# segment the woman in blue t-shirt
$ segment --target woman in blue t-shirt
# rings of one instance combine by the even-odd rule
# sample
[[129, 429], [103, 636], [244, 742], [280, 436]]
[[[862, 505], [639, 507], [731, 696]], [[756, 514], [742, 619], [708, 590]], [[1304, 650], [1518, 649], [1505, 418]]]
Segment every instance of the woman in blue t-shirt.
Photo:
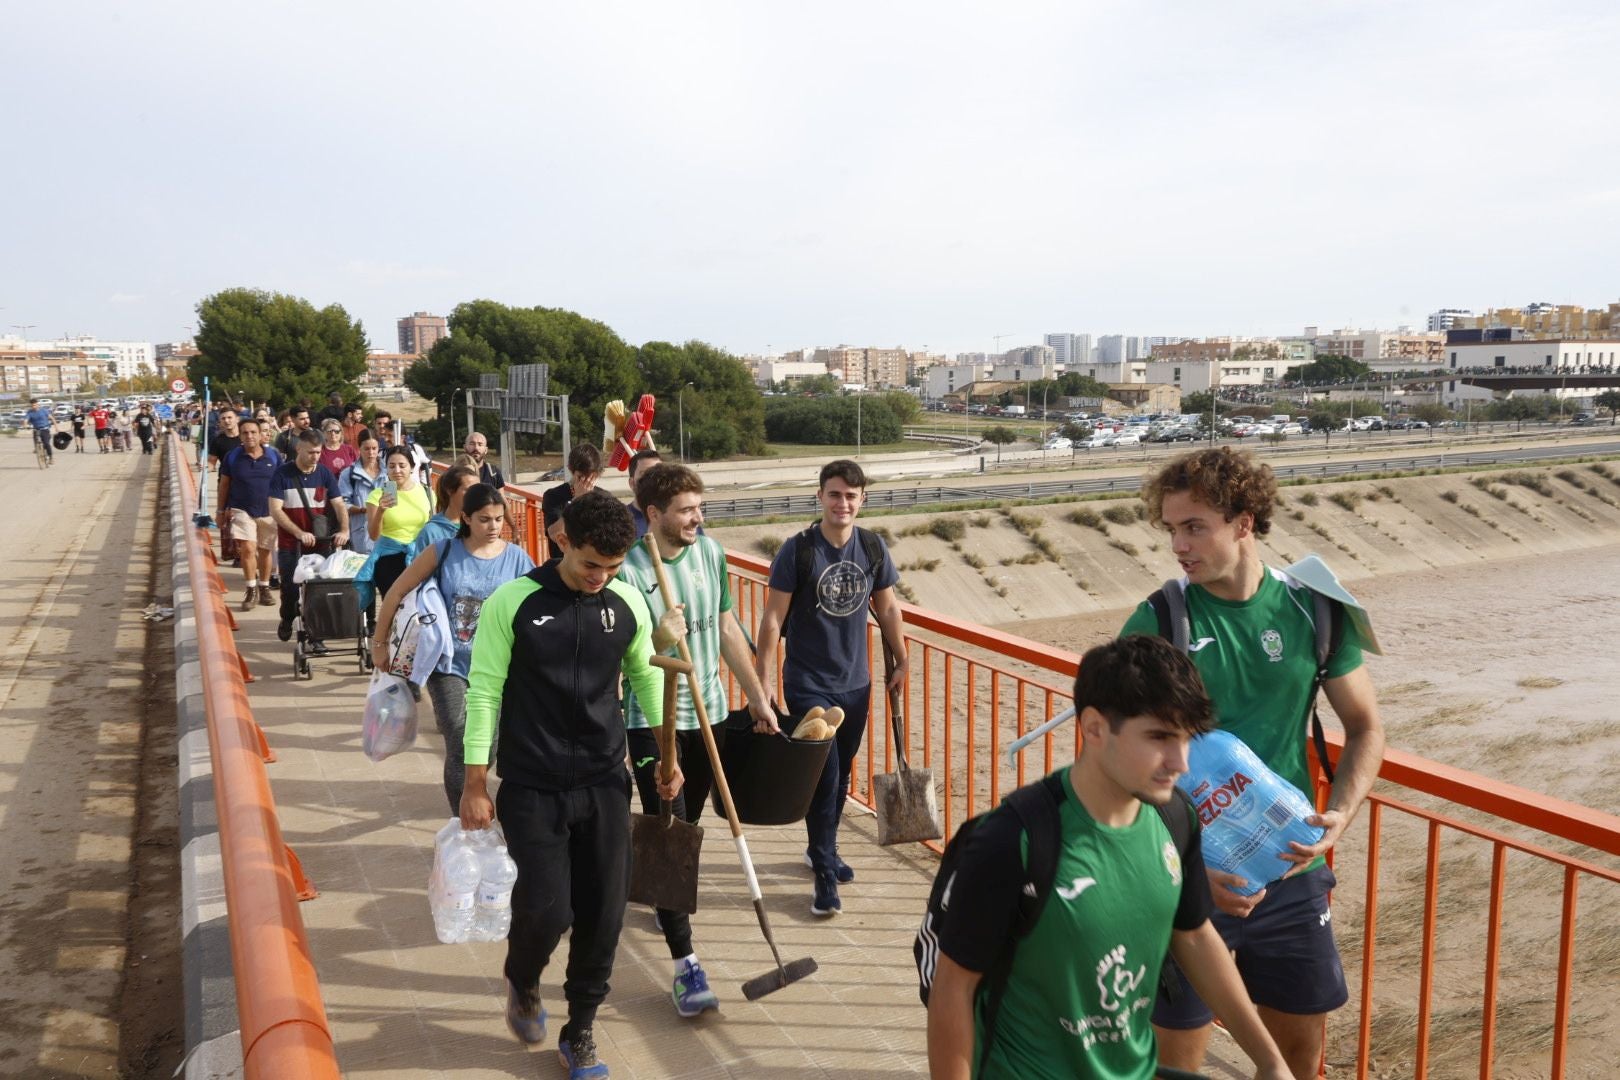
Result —
[[464, 773], [463, 738], [466, 716], [465, 700], [473, 641], [482, 604], [497, 587], [534, 569], [534, 563], [522, 549], [502, 539], [506, 502], [494, 487], [479, 483], [462, 489], [461, 524], [457, 536], [425, 548], [393, 583], [383, 600], [372, 645], [374, 660], [380, 669], [386, 670], [393, 621], [405, 595], [431, 578], [436, 579], [449, 618], [454, 657], [428, 676], [427, 687], [433, 703], [437, 726], [445, 740], [444, 786], [452, 815], [459, 815]]

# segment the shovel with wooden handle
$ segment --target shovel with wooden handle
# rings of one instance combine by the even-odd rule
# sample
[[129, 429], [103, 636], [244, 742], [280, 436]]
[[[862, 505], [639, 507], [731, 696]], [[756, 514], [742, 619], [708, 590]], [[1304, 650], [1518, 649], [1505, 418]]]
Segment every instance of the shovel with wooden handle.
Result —
[[[756, 873], [735, 807], [695, 672], [690, 667], [690, 651], [683, 637], [678, 645], [681, 658], [688, 662], [687, 680], [714, 776], [715, 785], [720, 795], [760, 927], [776, 963], [776, 969], [744, 982], [742, 989], [745, 999], [752, 1001], [813, 974], [819, 967], [811, 956], [783, 963], [770, 927]], [[673, 598], [664, 566], [653, 533], [649, 530], [646, 541], [665, 608], [673, 607]]]
[[[890, 687], [888, 691], [889, 715], [898, 771], [873, 776], [874, 798], [878, 828], [878, 843], [883, 846], [942, 838], [943, 830], [931, 770], [911, 768], [907, 760], [898, 687]], [[885, 640], [884, 645], [886, 686], [895, 668], [894, 654]]]
[[[697, 909], [698, 870], [703, 828], [674, 817], [671, 801], [661, 799], [659, 815], [634, 815], [631, 829], [632, 861], [628, 900], [665, 910], [693, 914]], [[688, 661], [655, 655], [649, 661], [664, 672], [663, 723], [657, 730], [660, 758], [659, 777], [665, 785], [673, 778], [676, 763], [675, 732], [678, 676], [693, 671]]]

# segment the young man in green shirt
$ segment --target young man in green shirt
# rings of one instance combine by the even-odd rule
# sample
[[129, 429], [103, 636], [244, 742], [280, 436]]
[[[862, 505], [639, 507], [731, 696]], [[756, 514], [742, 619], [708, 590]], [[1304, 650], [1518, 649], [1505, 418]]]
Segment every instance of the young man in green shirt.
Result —
[[[647, 534], [656, 538], [675, 605], [666, 609], [646, 544], [636, 543], [621, 569], [621, 579], [642, 594], [656, 621], [652, 645], [657, 652], [672, 652], [681, 638], [687, 641], [707, 716], [716, 724], [727, 714], [725, 686], [720, 673], [721, 659], [743, 690], [758, 731], [777, 731], [776, 719], [753, 666], [749, 645], [734, 610], [725, 551], [715, 540], [701, 535], [703, 484], [695, 470], [676, 464], [658, 464], [642, 468], [635, 486], [636, 502], [646, 514]], [[681, 819], [695, 823], [701, 815], [713, 778], [690, 689], [682, 678], [676, 702], [677, 715], [664, 721], [676, 723], [676, 753], [687, 782], [671, 808]], [[689, 915], [659, 908], [655, 915], [676, 966], [672, 995], [678, 1015], [691, 1017], [719, 1006], [693, 947]], [[632, 686], [624, 697], [632, 769], [645, 813], [660, 811], [655, 779], [661, 755], [640, 696]]]
[[[1189, 652], [1214, 702], [1217, 726], [1242, 739], [1271, 769], [1310, 796], [1306, 722], [1316, 674], [1314, 610], [1309, 591], [1263, 563], [1257, 545], [1269, 532], [1277, 499], [1274, 473], [1250, 455], [1224, 447], [1196, 451], [1173, 460], [1145, 483], [1142, 496], [1152, 519], [1169, 532], [1172, 550], [1181, 568], [1190, 627]], [[1294, 846], [1267, 887], [1246, 896], [1232, 891], [1232, 876], [1209, 870], [1217, 928], [1232, 949], [1250, 996], [1297, 1077], [1316, 1077], [1322, 1054], [1326, 1014], [1342, 1006], [1349, 997], [1332, 931], [1328, 894], [1336, 882], [1322, 857], [1338, 840], [1364, 800], [1380, 769], [1385, 741], [1373, 686], [1362, 660], [1361, 644], [1347, 618], [1343, 643], [1328, 661], [1324, 689], [1346, 735], [1326, 811], [1307, 820], [1326, 830], [1319, 844]], [[1188, 1070], [1200, 1068], [1210, 1036], [1210, 1013], [1194, 993], [1184, 992], [1173, 1004], [1162, 997], [1154, 1014], [1163, 1064]], [[1127, 620], [1121, 635], [1158, 635], [1158, 618], [1145, 602]]]
[[[932, 1080], [1144, 1080], [1154, 1074], [1157, 1048], [1149, 1016], [1166, 948], [1211, 1003], [1265, 1080], [1289, 1080], [1286, 1063], [1249, 1002], [1225, 944], [1209, 922], [1210, 894], [1196, 842], [1185, 866], [1162, 815], [1144, 804], [1171, 805], [1169, 812], [1193, 812], [1175, 793], [1175, 780], [1186, 771], [1191, 737], [1210, 727], [1210, 706], [1194, 667], [1164, 640], [1136, 637], [1096, 646], [1083, 657], [1073, 695], [1083, 738], [1081, 756], [1063, 771], [1056, 872], [1038, 918], [1026, 937], [1012, 941], [1027, 877], [1028, 837], [1011, 807], [994, 809], [966, 839], [945, 897], [928, 1005], [927, 1042]], [[990, 1043], [986, 1046], [986, 972], [998, 966], [1008, 948], [1014, 948]]]
[[[564, 992], [570, 1017], [559, 1035], [559, 1055], [572, 1080], [602, 1080], [609, 1069], [598, 1060], [592, 1030], [595, 1013], [606, 996], [627, 900], [631, 856], [626, 738], [617, 692], [621, 673], [640, 698], [652, 727], [662, 723], [662, 676], [651, 666], [653, 621], [640, 592], [615, 578], [635, 537], [629, 514], [612, 496], [592, 491], [571, 502], [563, 514], [563, 556], [495, 589], [481, 609], [466, 694], [465, 785], [459, 810], [464, 829], [485, 829], [497, 811], [517, 870], [505, 970], [509, 986], [507, 1023], [531, 1047], [544, 1041], [546, 1014], [539, 1002], [539, 979], [563, 932], [572, 928]], [[498, 723], [499, 804], [492, 804], [486, 788], [490, 746]], [[679, 770], [659, 795], [673, 799], [682, 785]]]

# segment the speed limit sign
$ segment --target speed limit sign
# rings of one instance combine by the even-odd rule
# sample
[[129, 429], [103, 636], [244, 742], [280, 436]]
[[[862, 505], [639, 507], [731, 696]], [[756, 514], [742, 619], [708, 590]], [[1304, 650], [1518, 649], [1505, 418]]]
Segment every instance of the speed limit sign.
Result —
[[169, 389], [174, 393], [178, 394], [186, 392], [188, 388], [188, 384], [186, 380], [182, 378], [175, 378], [169, 385]]

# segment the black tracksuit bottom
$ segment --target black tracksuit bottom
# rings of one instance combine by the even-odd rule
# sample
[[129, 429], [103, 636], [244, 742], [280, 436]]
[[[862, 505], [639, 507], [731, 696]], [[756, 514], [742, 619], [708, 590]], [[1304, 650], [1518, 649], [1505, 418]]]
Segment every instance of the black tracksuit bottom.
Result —
[[571, 1027], [590, 1027], [599, 1005], [605, 1000], [624, 918], [631, 861], [629, 834], [629, 776], [619, 771], [593, 786], [556, 791], [542, 790], [504, 779], [496, 796], [497, 810], [518, 875], [512, 898], [512, 918], [504, 971], [507, 978], [519, 988], [535, 988], [564, 932], [572, 927], [564, 988]]
[[[701, 816], [713, 783], [713, 773], [700, 729], [676, 731], [676, 759], [684, 775], [683, 787], [672, 802], [672, 814], [676, 819], [695, 824]], [[626, 732], [635, 782], [644, 814], [659, 815], [661, 807], [656, 785], [660, 757], [656, 732], [646, 728], [630, 728]], [[671, 957], [680, 960], [693, 952], [689, 914], [660, 908], [656, 910]]]

